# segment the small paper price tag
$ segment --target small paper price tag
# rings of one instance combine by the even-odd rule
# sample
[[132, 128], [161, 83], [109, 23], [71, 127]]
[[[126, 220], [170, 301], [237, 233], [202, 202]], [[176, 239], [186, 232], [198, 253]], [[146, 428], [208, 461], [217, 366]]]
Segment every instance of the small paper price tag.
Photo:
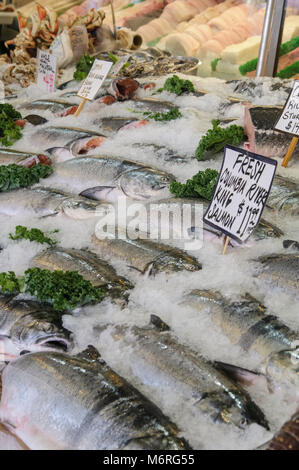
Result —
[[113, 64], [112, 62], [103, 61], [96, 59], [88, 75], [84, 81], [77, 95], [78, 96], [86, 100], [93, 100], [98, 92], [108, 74], [110, 69]]
[[289, 96], [281, 114], [279, 118], [274, 127], [274, 130], [290, 134], [294, 137], [299, 137], [299, 80], [295, 80], [294, 83], [293, 88]]
[[234, 239], [241, 243], [247, 240], [250, 235], [259, 222], [262, 213], [268, 197], [272, 184], [277, 165], [275, 160], [252, 153], [242, 149], [227, 145], [225, 148], [223, 160], [221, 169], [211, 203], [203, 218], [204, 222], [213, 227], [223, 232], [226, 236]]
[[112, 69], [112, 74], [116, 76], [127, 62], [128, 62], [130, 57], [129, 55], [124, 55], [126, 56], [121, 57], [115, 64]]
[[37, 86], [41, 89], [48, 93], [51, 93], [55, 91], [56, 76], [57, 68], [57, 59], [55, 55], [47, 51], [43, 51], [38, 49], [37, 54]]

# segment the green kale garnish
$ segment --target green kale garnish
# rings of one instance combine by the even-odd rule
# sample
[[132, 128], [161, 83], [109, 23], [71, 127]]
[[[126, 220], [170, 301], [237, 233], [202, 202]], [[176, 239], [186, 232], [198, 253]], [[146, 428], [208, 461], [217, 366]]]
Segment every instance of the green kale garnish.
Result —
[[299, 61], [297, 61], [283, 69], [279, 72], [277, 73], [277, 77], [281, 78], [282, 79], [288, 79], [297, 74], [299, 74]]
[[0, 104], [0, 140], [3, 146], [9, 146], [13, 144], [17, 140], [21, 138], [22, 136], [21, 128], [15, 124], [15, 120], [22, 118], [21, 114], [15, 110], [13, 106], [9, 104]]
[[60, 311], [64, 311], [68, 309], [72, 309], [92, 302], [100, 302], [105, 294], [104, 290], [93, 286], [90, 281], [86, 280], [76, 271], [66, 271], [56, 270], [52, 272], [46, 269], [34, 268], [30, 268], [24, 272], [24, 286], [25, 292], [37, 297], [39, 301], [51, 303], [56, 310]]
[[181, 95], [183, 93], [188, 93], [193, 92], [195, 91], [193, 83], [189, 80], [180, 79], [177, 75], [173, 75], [173, 76], [168, 78], [165, 82], [163, 87], [157, 90], [159, 92], [163, 91], [167, 91], [173, 93], [177, 95]]
[[40, 178], [45, 178], [53, 173], [53, 169], [46, 165], [42, 164], [38, 164], [30, 168], [28, 168], [14, 164], [6, 165], [0, 165], [0, 192], [21, 188], [29, 186], [38, 182]]
[[225, 145], [229, 144], [234, 145], [238, 145], [246, 139], [243, 127], [235, 125], [232, 125], [225, 128], [220, 128], [218, 120], [213, 120], [212, 123], [213, 128], [209, 130], [201, 139], [195, 153], [197, 160], [203, 160], [219, 152], [224, 149]]
[[212, 198], [213, 192], [217, 181], [218, 175], [218, 171], [209, 168], [204, 171], [200, 171], [191, 178], [185, 182], [187, 183], [171, 182], [170, 187], [170, 192], [181, 198], [197, 198], [201, 197], [209, 200]]
[[96, 58], [97, 57], [92, 57], [88, 55], [83, 55], [85, 56], [82, 56], [78, 63], [76, 65], [76, 69], [74, 73], [73, 78], [78, 81], [80, 81], [86, 78], [89, 73]]
[[180, 112], [178, 107], [173, 107], [171, 110], [166, 113], [159, 112], [155, 113], [149, 112], [143, 112], [143, 116], [144, 115], [150, 119], [154, 119], [156, 121], [168, 121], [177, 119], [183, 116], [182, 115]]
[[3, 293], [19, 293], [20, 291], [20, 285], [18, 280], [14, 272], [10, 271], [7, 273], [4, 272], [0, 273], [0, 292]]
[[37, 228], [33, 228], [29, 230], [28, 228], [24, 226], [18, 225], [15, 229], [15, 234], [10, 233], [9, 235], [10, 239], [15, 240], [25, 239], [30, 241], [34, 241], [42, 244], [46, 243], [52, 246], [56, 245], [57, 241], [54, 240], [49, 237], [46, 236], [41, 230]]
[[212, 71], [214, 71], [215, 72], [217, 68], [218, 63], [221, 59], [220, 58], [216, 58], [212, 61], [210, 62], [212, 63], [210, 63]]

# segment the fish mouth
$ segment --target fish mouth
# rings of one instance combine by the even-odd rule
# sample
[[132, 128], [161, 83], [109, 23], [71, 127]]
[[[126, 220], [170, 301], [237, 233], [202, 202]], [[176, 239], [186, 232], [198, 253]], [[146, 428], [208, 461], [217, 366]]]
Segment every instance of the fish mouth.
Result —
[[37, 341], [36, 344], [44, 349], [51, 350], [66, 352], [68, 352], [72, 347], [72, 341], [67, 339], [64, 337], [54, 336], [50, 336], [52, 337], [41, 338], [43, 339]]

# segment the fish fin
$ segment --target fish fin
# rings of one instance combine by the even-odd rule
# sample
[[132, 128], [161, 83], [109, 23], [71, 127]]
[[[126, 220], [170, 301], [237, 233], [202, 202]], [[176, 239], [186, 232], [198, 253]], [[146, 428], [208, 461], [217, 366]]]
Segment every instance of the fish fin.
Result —
[[132, 270], [136, 271], [140, 274], [143, 275], [143, 271], [142, 271], [136, 267], [131, 265], [127, 265], [128, 268]]
[[147, 278], [152, 275], [154, 275], [154, 264], [152, 261], [146, 268], [143, 273], [144, 277]]
[[102, 357], [101, 356], [98, 350], [92, 345], [88, 345], [86, 349], [77, 354], [77, 357], [80, 358], [90, 360], [94, 360], [92, 361], [98, 360]]
[[39, 217], [40, 219], [44, 219], [52, 217], [56, 217], [60, 212], [58, 211], [52, 214], [50, 214], [43, 216]]
[[83, 191], [78, 195], [94, 200], [101, 200], [109, 202], [115, 202], [120, 194], [120, 190], [117, 187], [113, 186], [97, 186], [95, 187], [87, 188], [87, 189]]
[[266, 385], [267, 390], [271, 393], [268, 382], [266, 376], [260, 373], [253, 371], [237, 366], [230, 364], [224, 363], [220, 361], [215, 361], [216, 367], [220, 369], [228, 375], [234, 380], [246, 386], [261, 384], [264, 386]]
[[159, 316], [152, 314], [150, 317], [150, 324], [154, 326], [155, 328], [156, 329], [162, 332], [163, 331], [169, 331], [170, 329], [170, 328]]

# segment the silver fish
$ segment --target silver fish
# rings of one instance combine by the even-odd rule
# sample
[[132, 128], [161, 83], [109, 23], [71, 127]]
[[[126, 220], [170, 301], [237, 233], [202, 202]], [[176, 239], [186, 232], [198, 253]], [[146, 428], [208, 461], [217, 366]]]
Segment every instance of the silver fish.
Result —
[[105, 136], [109, 136], [110, 137], [117, 133], [119, 130], [127, 128], [125, 126], [137, 127], [146, 121], [141, 121], [137, 118], [110, 117], [106, 118], [96, 119], [93, 124], [95, 124], [98, 126]]
[[116, 273], [115, 269], [106, 262], [87, 250], [69, 249], [54, 247], [48, 249], [37, 254], [33, 259], [31, 265], [42, 269], [70, 271], [76, 271], [85, 279], [89, 281], [96, 287], [104, 287], [112, 297], [127, 297], [127, 290], [133, 287], [130, 282]]
[[74, 191], [81, 193], [81, 195], [92, 199], [113, 202], [117, 201], [119, 196], [126, 196], [133, 199], [139, 200], [152, 198], [153, 199], [166, 197], [170, 194], [169, 189], [170, 182], [175, 178], [172, 175], [145, 165], [132, 161], [115, 157], [105, 156], [85, 157], [72, 159], [56, 165], [54, 177], [56, 186], [58, 184], [63, 188], [66, 183], [72, 183]]
[[34, 214], [39, 217], [54, 216], [60, 214], [64, 214], [75, 219], [88, 219], [96, 216], [99, 217], [109, 214], [110, 207], [79, 196], [75, 197], [54, 189], [38, 187], [34, 189], [27, 188], [11, 191], [4, 193], [0, 193], [0, 214], [11, 216], [17, 215]]
[[[296, 362], [291, 360], [293, 354], [297, 355], [295, 346], [299, 344], [299, 338], [298, 333], [294, 332], [274, 316], [267, 313], [266, 308], [257, 300], [248, 294], [239, 301], [232, 302], [226, 299], [218, 292], [196, 289], [186, 296], [186, 302], [190, 305], [194, 307], [202, 313], [208, 312], [212, 320], [230, 340], [234, 344], [236, 344], [246, 352], [253, 351], [258, 354], [259, 360], [258, 372], [264, 374], [271, 380], [275, 382], [285, 382], [284, 377], [286, 369], [294, 384], [299, 378], [299, 361]], [[273, 362], [279, 372], [274, 373]], [[288, 361], [282, 358], [289, 356]]]
[[11, 295], [0, 295], [0, 345], [2, 354], [0, 354], [1, 360], [8, 361], [19, 355], [24, 350], [29, 351], [54, 350], [69, 351], [73, 345], [70, 332], [62, 326], [62, 315], [51, 308], [35, 301], [29, 300], [17, 300]]
[[287, 215], [299, 215], [299, 184], [291, 180], [278, 175], [274, 177], [274, 178], [270, 193], [269, 194], [266, 205], [271, 209], [276, 212], [280, 212]]
[[124, 357], [131, 363], [131, 368], [138, 381], [155, 388], [162, 388], [165, 395], [165, 388], [170, 390], [182, 399], [183, 403], [187, 402], [192, 406], [193, 414], [198, 417], [204, 415], [214, 422], [229, 424], [242, 428], [254, 422], [268, 428], [268, 424], [262, 412], [251, 399], [248, 394], [239, 387], [211, 362], [202, 357], [199, 353], [182, 344], [171, 334], [165, 330], [169, 329], [161, 319], [153, 315], [151, 318], [152, 326], [142, 328], [135, 326], [120, 325], [107, 327], [103, 326], [95, 327], [95, 332], [100, 334], [104, 331], [115, 343], [120, 350], [129, 351], [129, 357]]
[[103, 239], [98, 239], [94, 234], [92, 241], [97, 252], [102, 256], [113, 256], [126, 262], [131, 268], [135, 269], [143, 274], [155, 274], [159, 272], [175, 272], [185, 270], [193, 272], [202, 269], [201, 264], [193, 257], [181, 250], [162, 243], [157, 241], [142, 239], [130, 240], [129, 238], [125, 239], [118, 238], [112, 239], [107, 238]]
[[90, 347], [87, 351], [74, 357], [62, 353], [54, 352], [28, 354], [9, 364], [3, 372], [2, 379], [3, 388], [0, 407], [0, 420], [32, 449], [113, 450], [183, 450], [191, 449], [185, 440], [178, 437], [178, 430], [158, 408], [121, 377], [108, 367], [106, 363], [100, 359], [97, 351]]
[[256, 260], [258, 263], [258, 269], [257, 276], [260, 282], [264, 283], [267, 286], [272, 287], [270, 289], [277, 288], [298, 298], [299, 282], [299, 254], [287, 253], [289, 254], [278, 254], [268, 255], [261, 257]]
[[[24, 151], [7, 148], [0, 148], [0, 164], [2, 165], [15, 164], [21, 164], [24, 166], [29, 166], [31, 161], [32, 163], [34, 160], [39, 163], [39, 157], [43, 156], [40, 154]], [[46, 158], [48, 157], [44, 156], [42, 157]]]
[[[137, 99], [133, 101], [132, 100], [133, 109], [138, 110], [145, 111], [149, 111], [154, 113], [159, 112], [166, 113], [170, 111], [170, 110], [176, 106], [173, 103], [165, 101], [160, 100], [156, 98], [150, 97], [146, 97], [148, 98]], [[128, 106], [131, 107], [131, 103], [128, 103]]]
[[73, 105], [77, 104], [66, 101], [58, 99], [38, 99], [26, 104], [21, 106], [21, 108], [25, 109], [36, 110], [49, 110], [53, 112], [54, 113], [61, 111]]
[[69, 142], [75, 139], [87, 137], [101, 136], [104, 137], [103, 134], [96, 131], [70, 127], [48, 126], [49, 127], [44, 127], [34, 134], [33, 137], [35, 141], [42, 149], [46, 149], [55, 146], [64, 146]]

